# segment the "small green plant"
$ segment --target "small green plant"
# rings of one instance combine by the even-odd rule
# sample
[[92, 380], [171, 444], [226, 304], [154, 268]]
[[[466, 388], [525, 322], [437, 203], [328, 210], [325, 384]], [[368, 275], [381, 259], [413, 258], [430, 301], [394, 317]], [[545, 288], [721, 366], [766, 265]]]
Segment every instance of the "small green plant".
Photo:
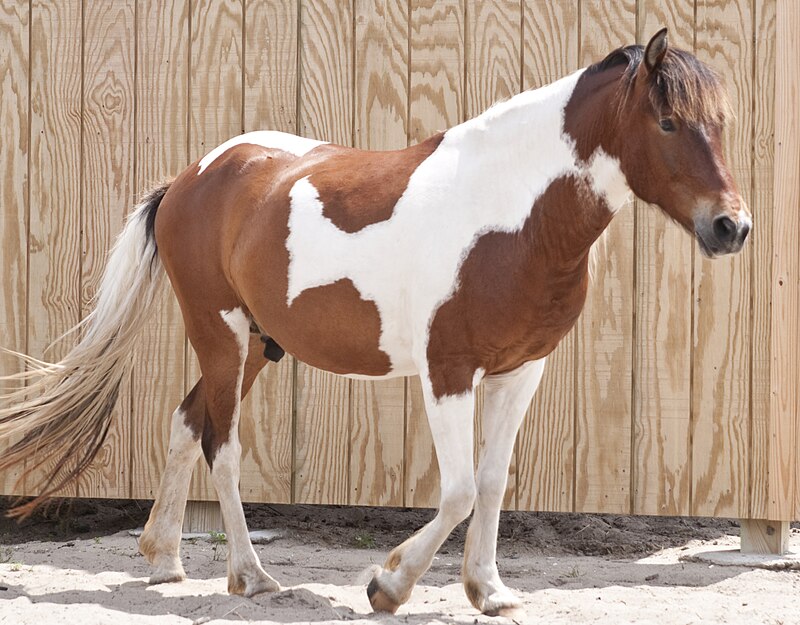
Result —
[[227, 543], [227, 538], [225, 532], [218, 532], [213, 530], [209, 532], [210, 540], [211, 544], [226, 545]]
[[94, 537], [94, 540], [93, 538], [95, 544], [101, 544], [101, 537], [97, 536], [98, 537]]
[[17, 572], [21, 570], [23, 565], [21, 562], [14, 562], [12, 563], [11, 564], [11, 571]]
[[370, 549], [375, 547], [375, 540], [370, 534], [365, 532], [366, 533], [359, 533], [355, 535], [354, 540], [355, 546], [362, 549]]
[[227, 543], [227, 537], [225, 533], [211, 530], [209, 533], [210, 541], [212, 545], [213, 555], [213, 560], [217, 561], [221, 559], [225, 556], [225, 551], [223, 548]]

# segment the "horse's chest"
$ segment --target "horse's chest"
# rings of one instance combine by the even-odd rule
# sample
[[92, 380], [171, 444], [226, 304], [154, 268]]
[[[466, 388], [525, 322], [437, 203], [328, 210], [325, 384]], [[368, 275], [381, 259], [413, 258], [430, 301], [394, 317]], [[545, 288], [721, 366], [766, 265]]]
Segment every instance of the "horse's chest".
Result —
[[466, 390], [472, 379], [472, 372], [480, 368], [488, 375], [512, 370], [526, 362], [547, 356], [575, 324], [585, 302], [586, 282], [577, 274], [570, 284], [548, 282], [546, 274], [525, 276], [523, 282], [512, 279], [503, 282], [503, 276], [498, 273], [493, 281], [464, 281], [456, 294], [438, 309], [431, 325], [428, 347], [428, 358], [434, 390], [437, 396], [457, 394]]

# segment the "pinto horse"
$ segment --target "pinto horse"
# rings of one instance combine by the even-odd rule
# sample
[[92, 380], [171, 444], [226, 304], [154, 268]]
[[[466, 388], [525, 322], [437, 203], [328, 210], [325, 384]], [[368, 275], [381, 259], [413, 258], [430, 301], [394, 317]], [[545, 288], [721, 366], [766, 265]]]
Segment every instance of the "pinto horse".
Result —
[[[29, 370], [10, 378], [27, 383], [0, 412], [0, 438], [17, 440], [0, 460], [0, 470], [27, 460], [26, 471], [44, 467], [38, 497], [12, 511], [23, 516], [78, 477], [101, 447], [129, 357], [167, 274], [177, 297], [203, 376], [173, 414], [167, 467], [138, 548], [154, 567], [150, 583], [175, 582], [186, 578], [179, 556], [182, 520], [193, 466], [203, 452], [220, 501], [229, 543], [228, 591], [247, 596], [280, 589], [264, 570], [250, 542], [238, 490], [241, 448], [238, 436], [241, 400], [265, 364], [287, 352], [311, 366], [362, 380], [419, 374], [441, 475], [439, 512], [429, 524], [391, 552], [366, 589], [374, 610], [394, 612], [406, 600], [450, 531], [473, 511], [464, 551], [463, 582], [469, 601], [485, 614], [506, 614], [520, 603], [500, 579], [495, 561], [498, 519], [516, 433], [543, 372], [546, 357], [574, 325], [585, 302], [591, 247], [632, 194], [656, 205], [690, 233], [708, 258], [740, 251], [752, 221], [722, 156], [721, 135], [727, 112], [726, 96], [717, 76], [690, 53], [670, 48], [663, 29], [645, 46], [620, 47], [598, 63], [540, 89], [524, 92], [464, 123], [401, 151], [369, 152], [276, 132], [253, 132], [231, 139], [143, 198], [131, 214], [111, 254], [95, 307], [84, 323], [82, 340], [59, 364], [29, 360]], [[483, 444], [477, 474], [473, 469], [473, 411], [475, 388], [485, 381], [484, 431], [492, 433]]]

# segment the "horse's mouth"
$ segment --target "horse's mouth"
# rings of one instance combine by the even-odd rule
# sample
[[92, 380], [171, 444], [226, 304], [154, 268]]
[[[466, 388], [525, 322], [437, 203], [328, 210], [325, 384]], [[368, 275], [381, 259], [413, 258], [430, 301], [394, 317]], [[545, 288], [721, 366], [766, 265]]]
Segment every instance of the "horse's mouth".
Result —
[[695, 232], [695, 237], [697, 241], [699, 249], [704, 257], [710, 259], [715, 259], [719, 256], [719, 252], [708, 245], [702, 236], [699, 232]]

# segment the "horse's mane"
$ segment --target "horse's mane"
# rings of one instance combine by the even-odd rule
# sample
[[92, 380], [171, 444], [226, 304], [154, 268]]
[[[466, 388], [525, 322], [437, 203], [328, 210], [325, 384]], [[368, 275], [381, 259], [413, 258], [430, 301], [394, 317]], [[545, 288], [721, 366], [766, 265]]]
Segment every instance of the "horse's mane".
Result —
[[[714, 71], [692, 54], [686, 51], [670, 47], [654, 76], [650, 77], [650, 99], [655, 109], [670, 111], [680, 119], [692, 125], [712, 124], [723, 125], [731, 115], [731, 108], [722, 81]], [[622, 92], [619, 105], [624, 106], [644, 55], [644, 48], [640, 45], [631, 45], [616, 49], [601, 61], [589, 67], [586, 71], [590, 73], [598, 73], [623, 65], [625, 66], [621, 80]]]

